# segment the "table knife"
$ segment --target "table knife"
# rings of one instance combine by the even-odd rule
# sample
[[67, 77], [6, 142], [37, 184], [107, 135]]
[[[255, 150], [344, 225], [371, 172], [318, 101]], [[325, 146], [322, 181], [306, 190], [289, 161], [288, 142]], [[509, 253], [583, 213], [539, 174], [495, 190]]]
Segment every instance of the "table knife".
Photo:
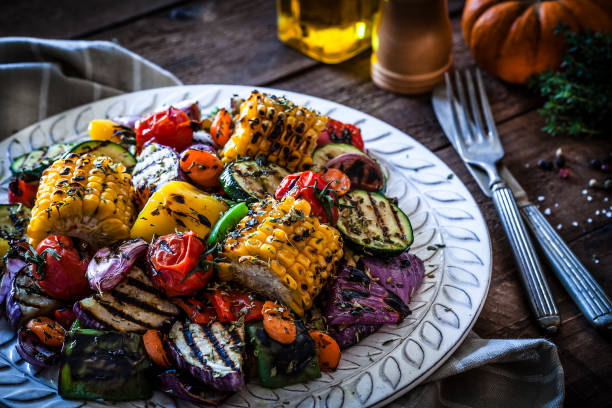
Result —
[[[525, 221], [535, 238], [556, 275], [590, 324], [599, 329], [608, 332], [612, 332], [612, 302], [600, 286], [576, 256], [561, 238], [535, 205], [529, 201], [525, 191], [506, 167], [501, 165], [499, 169], [502, 177], [511, 189], [521, 213]], [[432, 104], [437, 118], [444, 132], [451, 143], [455, 147], [454, 134], [451, 124], [451, 116], [446, 93], [443, 87], [437, 87], [432, 94]], [[486, 196], [491, 196], [487, 174], [478, 167], [464, 163]]]

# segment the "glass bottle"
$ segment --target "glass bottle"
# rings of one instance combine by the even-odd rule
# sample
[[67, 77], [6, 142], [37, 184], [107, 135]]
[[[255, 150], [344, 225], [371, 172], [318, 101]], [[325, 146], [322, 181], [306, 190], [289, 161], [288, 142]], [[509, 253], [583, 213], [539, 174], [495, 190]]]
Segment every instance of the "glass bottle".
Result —
[[368, 48], [371, 44], [371, 37], [373, 21], [379, 9], [380, 0], [277, 0], [278, 30], [279, 39], [294, 48], [312, 58], [325, 63], [338, 63], [346, 60]]

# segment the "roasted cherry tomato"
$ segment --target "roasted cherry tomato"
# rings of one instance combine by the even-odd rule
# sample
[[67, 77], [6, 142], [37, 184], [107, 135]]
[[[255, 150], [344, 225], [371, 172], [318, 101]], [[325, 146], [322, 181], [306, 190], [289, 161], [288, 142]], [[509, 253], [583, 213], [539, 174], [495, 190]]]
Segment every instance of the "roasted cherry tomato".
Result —
[[[193, 231], [185, 233], [175, 233], [159, 237], [148, 249], [147, 263], [152, 281], [157, 288], [165, 292], [168, 297], [191, 295], [205, 287], [212, 276], [212, 267], [205, 264], [200, 260], [206, 246], [197, 237]], [[208, 255], [207, 260], [212, 261], [212, 256]]]
[[140, 151], [145, 143], [150, 141], [171, 147], [180, 152], [192, 144], [193, 138], [193, 131], [189, 117], [183, 110], [171, 107], [163, 111], [152, 114], [141, 119], [136, 124], [136, 140], [138, 151]]
[[20, 203], [30, 208], [34, 207], [39, 182], [38, 180], [29, 182], [27, 182], [20, 178], [12, 177], [9, 184], [8, 195], [8, 200], [10, 204]]
[[223, 166], [220, 160], [215, 153], [208, 150], [203, 147], [193, 146], [181, 152], [180, 161], [180, 167], [184, 174], [194, 183], [203, 188], [220, 186], [219, 177], [223, 170]]
[[226, 144], [230, 137], [233, 129], [233, 124], [232, 120], [231, 115], [228, 111], [224, 109], [220, 109], [215, 116], [210, 129], [210, 134], [214, 142], [220, 147], [222, 147]]
[[291, 174], [283, 178], [275, 193], [275, 198], [280, 201], [284, 196], [289, 195], [307, 200], [310, 204], [311, 208], [311, 215], [319, 217], [321, 222], [329, 223], [331, 216], [331, 220], [335, 225], [338, 215], [338, 210], [335, 205], [336, 201], [336, 193], [328, 187], [326, 190], [328, 184], [320, 175], [311, 171], [304, 172]]
[[35, 334], [44, 345], [54, 348], [61, 348], [63, 344], [65, 335], [65, 329], [57, 322], [47, 317], [41, 316], [29, 320], [26, 325], [26, 329]]
[[364, 145], [360, 129], [351, 124], [346, 124], [330, 118], [327, 123], [325, 128], [320, 133], [317, 141], [317, 145], [320, 146], [330, 143], [337, 143], [350, 144], [358, 148], [363, 151], [364, 149]]
[[68, 301], [80, 299], [88, 295], [91, 291], [86, 274], [87, 267], [91, 258], [89, 245], [83, 241], [60, 235], [51, 235], [42, 241], [36, 249], [39, 255], [44, 255], [44, 269], [38, 265], [34, 270], [34, 275], [43, 291], [54, 298]]
[[324, 171], [321, 175], [324, 181], [328, 183], [331, 182], [330, 187], [332, 189], [336, 192], [338, 196], [344, 195], [350, 190], [351, 184], [349, 177], [345, 173], [338, 169], [334, 168], [329, 168]]

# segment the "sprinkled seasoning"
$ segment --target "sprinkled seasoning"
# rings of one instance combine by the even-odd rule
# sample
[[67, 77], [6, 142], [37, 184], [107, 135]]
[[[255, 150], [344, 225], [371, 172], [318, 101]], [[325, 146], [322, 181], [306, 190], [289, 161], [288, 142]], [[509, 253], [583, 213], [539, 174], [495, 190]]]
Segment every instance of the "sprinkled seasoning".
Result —
[[577, 221], [573, 221], [572, 224], [572, 226], [577, 227], [578, 227], [579, 223]]
[[558, 224], [556, 227], [557, 230], [561, 230], [562, 228], [562, 224]]
[[585, 195], [589, 192], [588, 191], [587, 189], [583, 189], [582, 192], [583, 195]]
[[550, 208], [546, 208], [544, 211], [545, 216], [546, 215], [550, 215], [551, 213], [551, 212]]
[[538, 195], [537, 200], [541, 202], [545, 200], [545, 197], [543, 196], [539, 196]]
[[593, 199], [591, 196], [588, 196], [586, 197], [587, 201], [591, 202]]

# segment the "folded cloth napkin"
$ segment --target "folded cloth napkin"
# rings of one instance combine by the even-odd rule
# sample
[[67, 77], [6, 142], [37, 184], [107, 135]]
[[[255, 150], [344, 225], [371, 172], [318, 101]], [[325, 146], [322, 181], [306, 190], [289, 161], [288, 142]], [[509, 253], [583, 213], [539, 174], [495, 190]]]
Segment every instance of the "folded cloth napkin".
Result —
[[[125, 92], [181, 84], [175, 76], [133, 53], [112, 43], [104, 42], [60, 41], [23, 38], [0, 38], [0, 98], [5, 102], [0, 109], [0, 139], [38, 120], [78, 105]], [[465, 341], [445, 363], [425, 382], [390, 404], [388, 408], [411, 407], [522, 407], [562, 407], [564, 395], [563, 373], [555, 345], [543, 339], [484, 340], [471, 332]]]

